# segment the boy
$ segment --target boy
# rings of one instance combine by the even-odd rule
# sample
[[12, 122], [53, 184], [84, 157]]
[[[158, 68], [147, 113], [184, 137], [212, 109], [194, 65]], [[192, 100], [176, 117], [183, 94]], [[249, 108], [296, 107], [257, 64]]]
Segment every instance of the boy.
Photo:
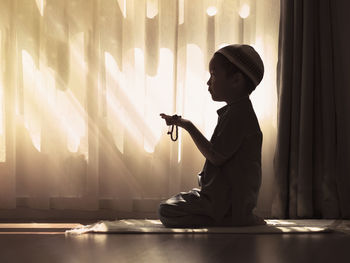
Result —
[[200, 131], [190, 121], [183, 118], [177, 118], [161, 113], [161, 117], [165, 120], [167, 125], [175, 125], [187, 130], [197, 147], [206, 159], [203, 169], [199, 176], [199, 184], [201, 189], [194, 189], [186, 193], [182, 192], [161, 203], [159, 209], [160, 221], [167, 227], [191, 227], [259, 225], [266, 224], [263, 219], [253, 214], [252, 210], [256, 205], [259, 190], [261, 183], [261, 157], [262, 135], [258, 121], [248, 95], [253, 91], [263, 78], [264, 68], [262, 60], [256, 51], [250, 45], [230, 45], [217, 50], [209, 63], [210, 78], [207, 83], [213, 101], [224, 101], [228, 104], [217, 111], [218, 115], [218, 123], [209, 142]]

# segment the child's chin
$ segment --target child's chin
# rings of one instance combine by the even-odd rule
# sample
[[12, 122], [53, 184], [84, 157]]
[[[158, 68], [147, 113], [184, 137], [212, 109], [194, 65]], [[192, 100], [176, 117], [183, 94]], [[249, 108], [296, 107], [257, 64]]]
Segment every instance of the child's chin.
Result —
[[218, 102], [224, 101], [223, 100], [216, 97], [212, 95], [212, 100]]
[[211, 97], [213, 101], [217, 101], [217, 98], [212, 94], [211, 93]]

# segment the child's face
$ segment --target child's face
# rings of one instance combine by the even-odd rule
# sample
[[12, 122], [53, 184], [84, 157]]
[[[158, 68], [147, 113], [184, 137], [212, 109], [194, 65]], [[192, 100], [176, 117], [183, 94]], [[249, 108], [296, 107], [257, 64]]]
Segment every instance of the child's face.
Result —
[[210, 77], [207, 83], [208, 87], [209, 86], [208, 90], [210, 93], [214, 101], [228, 101], [232, 95], [232, 76], [228, 75], [226, 71], [220, 62], [220, 58], [216, 56], [214, 56], [211, 60], [209, 64], [209, 69]]

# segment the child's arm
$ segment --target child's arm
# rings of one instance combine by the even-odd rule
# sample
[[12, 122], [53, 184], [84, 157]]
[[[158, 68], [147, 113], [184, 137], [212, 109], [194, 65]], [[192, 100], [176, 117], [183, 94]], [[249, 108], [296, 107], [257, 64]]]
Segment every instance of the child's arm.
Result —
[[200, 132], [192, 122], [186, 119], [182, 118], [171, 118], [173, 117], [168, 115], [161, 113], [163, 114], [160, 114], [163, 119], [165, 119], [167, 125], [176, 125], [185, 129], [190, 135], [199, 150], [207, 160], [209, 160], [213, 165], [217, 165], [218, 166], [224, 163], [225, 162], [225, 158], [220, 154], [213, 149], [212, 144], [211, 142], [206, 139], [204, 135]]

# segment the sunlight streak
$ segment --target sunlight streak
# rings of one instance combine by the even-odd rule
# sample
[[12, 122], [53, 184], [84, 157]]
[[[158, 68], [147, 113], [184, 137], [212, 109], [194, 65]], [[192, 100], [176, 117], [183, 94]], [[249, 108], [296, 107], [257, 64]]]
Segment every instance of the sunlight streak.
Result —
[[126, 0], [117, 0], [119, 7], [122, 12], [124, 18], [126, 18]]
[[44, 14], [44, 1], [46, 0], [35, 0], [36, 2], [36, 4], [40, 13], [41, 16], [45, 15]]
[[70, 41], [70, 65], [79, 65], [79, 67], [72, 67], [68, 84], [68, 88], [62, 95], [63, 106], [66, 109], [62, 112], [62, 116], [65, 116], [66, 122], [71, 123], [73, 134], [68, 137], [67, 145], [70, 152], [79, 152], [83, 154], [88, 158], [87, 131], [87, 124], [88, 118], [86, 110], [82, 105], [82, 103], [85, 99], [85, 90], [81, 86], [85, 84], [84, 81], [88, 70], [85, 59], [84, 33], [81, 32], [72, 37]]
[[204, 76], [204, 58], [202, 50], [197, 45], [193, 44], [188, 44], [187, 47], [186, 69], [185, 100], [185, 112], [188, 118], [196, 122], [201, 122], [203, 117], [202, 110], [204, 109], [203, 100], [208, 94], [207, 88], [205, 84]]
[[185, 11], [184, 10], [185, 6], [185, 2], [184, 1], [186, 0], [178, 0], [178, 10], [179, 14], [178, 19], [178, 24], [180, 25], [184, 24]]
[[49, 113], [49, 120], [52, 125], [57, 122], [60, 124], [59, 127], [67, 137], [67, 147], [70, 152], [77, 152], [79, 147], [81, 138], [86, 134], [85, 119], [81, 116], [85, 113], [82, 109], [78, 110], [76, 109], [79, 104], [74, 98], [74, 95], [68, 90], [67, 92], [59, 90], [56, 90], [53, 76], [50, 69], [42, 67], [41, 71], [37, 70], [31, 55], [26, 51], [22, 49], [23, 78], [25, 84], [24, 88], [25, 96], [29, 99], [25, 101], [25, 105], [27, 108], [24, 113], [23, 120], [25, 126], [29, 132], [34, 146], [39, 151], [41, 151], [41, 128], [43, 115], [40, 112], [41, 107], [45, 109], [45, 113]]
[[132, 119], [127, 116], [127, 112], [123, 111], [123, 106], [117, 99], [114, 95], [114, 94], [107, 90], [106, 99], [107, 99], [107, 103], [109, 106], [110, 111], [109, 112], [114, 119], [116, 119], [121, 122], [123, 126], [122, 127], [126, 128], [128, 132], [135, 140], [139, 145], [143, 145], [143, 135], [142, 133], [134, 123]]
[[[121, 153], [124, 153], [124, 128], [122, 122], [120, 122], [125, 114], [123, 109], [120, 103], [114, 104], [107, 103], [106, 108], [107, 106], [107, 116], [106, 116], [109, 121], [107, 121], [107, 126], [109, 130], [113, 135], [115, 145]], [[104, 55], [106, 71], [106, 95], [105, 95], [107, 99], [114, 94], [118, 95], [118, 88], [125, 86], [125, 77], [123, 73], [119, 69], [118, 65], [111, 54], [105, 51]], [[109, 120], [110, 116], [114, 115], [114, 111], [120, 112], [121, 116], [121, 120], [112, 120], [114, 119]], [[117, 109], [112, 109], [112, 107], [117, 107]]]
[[208, 87], [207, 83], [209, 74], [207, 68], [209, 66], [204, 64], [204, 57], [201, 50], [198, 46], [191, 44], [187, 44], [187, 56], [186, 89], [185, 112], [187, 117], [192, 120], [203, 130], [205, 136], [209, 137], [212, 133], [216, 125], [217, 119], [217, 115], [216, 111], [219, 106], [225, 105], [222, 103], [213, 102], [210, 94], [208, 91]]
[[134, 225], [134, 223], [130, 222], [127, 220], [121, 220], [122, 222], [128, 225]]
[[130, 83], [132, 85], [128, 87], [128, 89], [125, 88], [124, 91], [129, 95], [130, 101], [133, 105], [136, 110], [138, 111], [140, 116], [143, 116], [144, 105], [145, 87], [144, 89], [145, 69], [145, 62], [144, 53], [142, 49], [140, 48], [135, 48], [134, 51], [134, 73], [137, 78], [133, 78]]
[[275, 72], [274, 61], [267, 59], [266, 53], [264, 47], [268, 50], [270, 45], [264, 45], [263, 37], [256, 37], [256, 40], [253, 46], [260, 55], [264, 62], [264, 66], [265, 70], [264, 76], [261, 82], [251, 96], [252, 101], [257, 115], [259, 119], [262, 123], [266, 121], [272, 121], [273, 125], [275, 125], [276, 117], [274, 113], [277, 106], [277, 99], [275, 89]]
[[173, 98], [172, 100], [174, 78], [173, 71], [173, 64], [174, 59], [172, 51], [166, 48], [160, 48], [159, 63], [157, 73], [155, 76], [146, 75], [146, 83], [147, 89], [146, 94], [145, 117], [145, 121], [152, 130], [155, 137], [155, 141], [146, 140], [144, 147], [147, 152], [152, 153], [161, 136], [163, 131], [165, 127], [164, 122], [159, 116], [159, 113], [163, 112], [167, 113], [172, 114], [173, 104]]
[[146, 219], [145, 221], [149, 222], [156, 225], [162, 225], [162, 223], [158, 220]]
[[[113, 57], [107, 52], [105, 52], [105, 59], [107, 79], [106, 97], [110, 115], [118, 120], [122, 123], [122, 127], [126, 128], [129, 134], [131, 134], [138, 144], [142, 145], [146, 142], [148, 144], [153, 144], [158, 141], [156, 131], [145, 121], [144, 115], [141, 111], [144, 107], [145, 102], [140, 90], [143, 86], [140, 79], [138, 80], [140, 87], [136, 87], [134, 91], [127, 90], [123, 82], [119, 83], [118, 77], [121, 74], [119, 70], [116, 62]], [[141, 62], [143, 57], [137, 50], [135, 59], [138, 66], [138, 71], [143, 72]]]
[[[125, 110], [126, 106], [124, 104], [131, 100], [117, 99], [116, 95], [119, 95], [121, 91], [125, 84], [123, 75], [120, 71], [116, 62], [112, 55], [105, 51], [105, 61], [107, 78], [106, 79], [106, 89], [107, 111], [107, 117], [112, 117], [109, 127], [113, 133], [115, 140], [117, 138], [116, 145], [121, 152], [123, 152], [123, 141], [124, 137], [120, 130], [125, 128], [139, 144], [142, 144], [141, 139], [143, 135], [139, 132], [137, 128], [129, 119]], [[118, 127], [114, 127], [113, 123], [117, 121], [122, 125]], [[117, 136], [118, 133], [122, 136]], [[119, 137], [121, 140], [117, 141]], [[117, 134], [113, 132], [118, 132]]]
[[63, 92], [59, 90], [57, 93], [57, 101], [59, 105], [56, 109], [56, 114], [59, 118], [62, 126], [65, 127], [68, 134], [67, 143], [68, 150], [72, 152], [77, 152], [79, 147], [81, 138], [86, 134], [86, 129], [85, 120], [82, 116], [80, 112], [77, 111], [73, 103], [72, 98], [74, 97], [70, 91]]
[[23, 50], [22, 51], [23, 79], [24, 87], [24, 96], [28, 96], [32, 99], [31, 101], [25, 100], [23, 108], [26, 108], [23, 118], [24, 125], [28, 131], [33, 143], [34, 147], [39, 151], [41, 151], [41, 119], [39, 114], [40, 110], [35, 104], [33, 100], [37, 99], [38, 95], [37, 91], [41, 89], [40, 88], [42, 83], [42, 77], [40, 71], [37, 70], [35, 64], [31, 55], [27, 51]]
[[297, 224], [293, 222], [289, 222], [285, 220], [269, 219], [264, 220], [270, 225], [294, 225]]

